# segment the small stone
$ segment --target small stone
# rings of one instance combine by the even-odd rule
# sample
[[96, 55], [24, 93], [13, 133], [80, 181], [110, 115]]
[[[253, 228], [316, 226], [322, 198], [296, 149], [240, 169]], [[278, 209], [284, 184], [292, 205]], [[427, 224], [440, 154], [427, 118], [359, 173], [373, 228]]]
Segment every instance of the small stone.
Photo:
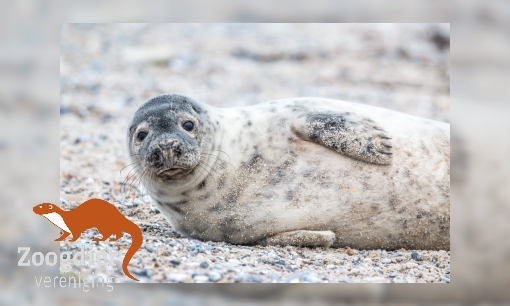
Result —
[[347, 254], [351, 256], [357, 253], [349, 247], [347, 250]]
[[152, 253], [157, 251], [157, 248], [153, 246], [147, 245], [145, 245], [145, 249], [150, 252]]
[[68, 113], [69, 113], [69, 106], [63, 105], [61, 103], [60, 108], [60, 115], [64, 115]]
[[284, 281], [285, 282], [304, 282], [315, 283], [320, 282], [320, 278], [319, 280], [316, 276], [309, 272], [297, 272], [287, 277]]
[[171, 261], [170, 259], [170, 263], [174, 265], [174, 266], [178, 266], [181, 262], [181, 261], [176, 259], [172, 259]]
[[419, 259], [419, 254], [416, 252], [412, 252], [411, 257], [416, 261], [420, 260]]
[[390, 278], [394, 278], [398, 276], [400, 274], [395, 273], [391, 273], [389, 276]]
[[260, 276], [247, 273], [241, 273], [237, 278], [236, 276], [235, 281], [238, 282], [247, 282], [258, 283], [262, 282], [262, 278]]
[[187, 277], [185, 274], [182, 274], [177, 273], [173, 274], [167, 275], [167, 280], [171, 282], [185, 282]]
[[287, 265], [286, 264], [285, 269], [292, 271], [290, 272], [294, 272], [294, 267], [298, 268], [297, 267], [297, 266], [292, 267], [291, 265]]
[[215, 282], [219, 281], [222, 277], [222, 275], [220, 273], [216, 272], [213, 271], [208, 274], [209, 278], [209, 279], [211, 282]]
[[192, 279], [197, 283], [205, 283], [209, 281], [209, 277], [205, 275], [197, 275]]
[[234, 265], [239, 265], [240, 263], [240, 261], [236, 259], [230, 259], [229, 258], [228, 263], [230, 263]]
[[204, 261], [205, 262], [200, 263], [200, 268], [204, 268], [205, 269], [209, 267], [209, 264], [208, 263]]
[[328, 269], [335, 269], [336, 266], [332, 264], [330, 264], [325, 267]]
[[392, 262], [391, 259], [387, 258], [383, 258], [382, 260], [381, 258], [381, 263], [386, 264], [390, 264]]

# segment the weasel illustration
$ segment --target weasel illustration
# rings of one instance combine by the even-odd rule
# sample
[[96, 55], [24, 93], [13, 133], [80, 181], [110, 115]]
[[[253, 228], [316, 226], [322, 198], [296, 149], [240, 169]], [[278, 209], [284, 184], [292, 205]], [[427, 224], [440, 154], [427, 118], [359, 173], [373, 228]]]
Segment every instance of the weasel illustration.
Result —
[[122, 268], [125, 275], [134, 280], [139, 281], [129, 273], [127, 266], [130, 260], [142, 244], [143, 240], [142, 232], [138, 226], [123, 215], [119, 211], [115, 206], [105, 200], [97, 199], [91, 199], [86, 201], [71, 211], [67, 211], [51, 203], [42, 203], [32, 208], [35, 213], [44, 217], [62, 230], [63, 234], [54, 241], [62, 241], [71, 234], [73, 238], [69, 242], [76, 242], [84, 230], [95, 227], [102, 236], [102, 238], [96, 237], [91, 241], [104, 241], [114, 234], [116, 238], [111, 238], [110, 241], [118, 241], [123, 235], [122, 231], [130, 234], [132, 238], [132, 243], [125, 256], [122, 264]]

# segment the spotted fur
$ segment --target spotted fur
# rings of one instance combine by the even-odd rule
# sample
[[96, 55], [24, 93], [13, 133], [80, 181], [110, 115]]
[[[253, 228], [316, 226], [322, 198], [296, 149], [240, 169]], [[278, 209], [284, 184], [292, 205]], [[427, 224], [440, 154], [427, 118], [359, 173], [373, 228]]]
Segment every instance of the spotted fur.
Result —
[[[157, 205], [175, 229], [186, 236], [204, 240], [223, 241], [239, 244], [285, 244], [368, 248], [449, 249], [449, 148], [450, 142], [449, 125], [388, 110], [349, 102], [315, 98], [303, 98], [279, 100], [241, 108], [215, 108], [181, 95], [163, 95], [147, 101], [136, 113], [128, 130], [128, 150], [140, 177]], [[180, 127], [184, 119], [197, 123], [195, 129], [189, 133]], [[141, 128], [149, 131], [148, 137], [141, 142], [136, 140], [136, 134]], [[178, 168], [159, 175], [160, 170]]]

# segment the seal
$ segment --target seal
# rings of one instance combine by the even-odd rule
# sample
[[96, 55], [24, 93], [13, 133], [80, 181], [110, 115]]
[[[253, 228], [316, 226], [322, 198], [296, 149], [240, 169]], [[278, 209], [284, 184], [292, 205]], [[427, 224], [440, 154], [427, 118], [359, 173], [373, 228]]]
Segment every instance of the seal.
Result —
[[381, 108], [349, 102], [318, 98], [295, 98], [272, 101], [247, 107], [216, 108], [182, 95], [173, 94], [157, 96], [147, 101], [136, 111], [127, 131], [127, 146], [137, 176], [173, 228], [184, 236], [204, 240], [229, 242], [233, 244], [353, 247], [361, 249], [410, 249], [449, 250], [450, 206], [450, 125]]

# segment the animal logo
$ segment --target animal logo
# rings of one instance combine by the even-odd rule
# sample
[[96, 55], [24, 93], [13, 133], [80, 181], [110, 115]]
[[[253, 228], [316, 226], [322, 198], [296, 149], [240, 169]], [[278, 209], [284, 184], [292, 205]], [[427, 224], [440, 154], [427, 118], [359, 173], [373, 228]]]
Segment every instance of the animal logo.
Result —
[[142, 244], [143, 240], [142, 232], [138, 226], [123, 215], [119, 211], [115, 206], [105, 200], [97, 199], [91, 199], [86, 201], [73, 210], [69, 211], [64, 210], [52, 203], [44, 203], [34, 206], [33, 211], [37, 214], [46, 218], [56, 226], [62, 230], [63, 234], [54, 241], [62, 241], [70, 235], [72, 235], [72, 239], [68, 242], [73, 242], [77, 241], [83, 231], [95, 227], [103, 237], [96, 237], [91, 241], [106, 241], [110, 236], [115, 235], [115, 239], [111, 237], [109, 241], [117, 241], [123, 236], [123, 232], [130, 234], [132, 238], [132, 243], [125, 256], [122, 264], [122, 268], [125, 275], [134, 280], [139, 281], [135, 277], [130, 274], [127, 268], [128, 263]]

